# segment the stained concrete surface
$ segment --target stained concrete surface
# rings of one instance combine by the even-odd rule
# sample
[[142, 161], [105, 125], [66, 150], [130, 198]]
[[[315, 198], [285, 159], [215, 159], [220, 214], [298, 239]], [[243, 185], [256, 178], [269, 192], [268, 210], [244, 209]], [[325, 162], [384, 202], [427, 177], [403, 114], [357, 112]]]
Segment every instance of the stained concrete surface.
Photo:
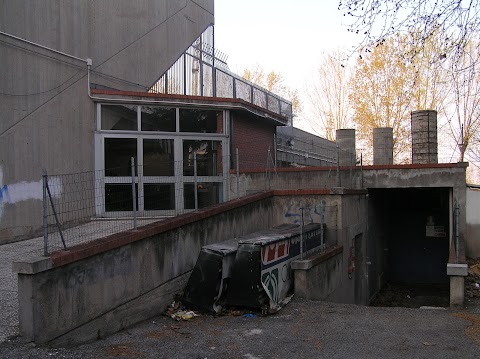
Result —
[[[17, 275], [12, 270], [13, 262], [43, 255], [44, 247], [44, 241], [43, 237], [12, 243], [0, 245], [0, 343], [8, 339], [9, 337], [17, 335], [19, 330], [18, 309], [18, 286]], [[87, 242], [132, 228], [133, 225], [131, 220], [126, 220], [104, 221], [92, 221], [92, 222], [65, 230], [64, 235], [68, 246]], [[60, 236], [56, 233], [49, 235], [50, 247], [53, 250], [61, 248]], [[145, 225], [160, 220], [158, 219], [138, 219], [138, 226]]]
[[479, 358], [480, 347], [480, 312], [414, 309], [408, 308], [380, 308], [309, 301], [295, 299], [277, 314], [265, 317], [225, 316], [221, 317], [201, 316], [189, 321], [178, 322], [164, 316], [157, 317], [104, 339], [73, 348], [47, 348], [23, 343], [17, 338], [0, 344], [0, 358], [106, 358], [111, 357], [136, 358], [326, 358]]
[[18, 286], [17, 277], [12, 270], [12, 263], [17, 260], [28, 257], [40, 255], [43, 250], [43, 238], [39, 238], [30, 240], [2, 245], [0, 247], [0, 342], [4, 341], [8, 338], [18, 334]]

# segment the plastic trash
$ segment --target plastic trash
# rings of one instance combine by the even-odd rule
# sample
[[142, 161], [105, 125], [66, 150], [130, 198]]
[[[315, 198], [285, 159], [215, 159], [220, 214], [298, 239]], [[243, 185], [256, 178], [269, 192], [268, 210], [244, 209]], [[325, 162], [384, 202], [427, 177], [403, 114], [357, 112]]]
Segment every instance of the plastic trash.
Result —
[[251, 313], [246, 313], [248, 314], [244, 314], [243, 317], [246, 318], [256, 318], [256, 315]]
[[182, 310], [181, 311], [177, 311], [177, 312], [171, 315], [172, 320], [173, 319], [180, 320], [189, 320], [194, 318], [195, 317], [199, 316], [199, 315], [192, 311], [188, 311]]

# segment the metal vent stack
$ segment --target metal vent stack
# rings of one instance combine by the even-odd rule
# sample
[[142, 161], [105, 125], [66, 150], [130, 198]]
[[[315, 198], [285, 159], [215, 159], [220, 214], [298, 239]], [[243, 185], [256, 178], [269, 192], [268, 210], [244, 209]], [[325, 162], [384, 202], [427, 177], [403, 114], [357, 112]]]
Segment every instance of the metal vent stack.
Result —
[[336, 129], [336, 142], [339, 148], [339, 166], [356, 166], [356, 150], [355, 133], [355, 129]]
[[393, 165], [393, 128], [389, 127], [383, 128], [373, 128], [373, 165]]
[[419, 111], [413, 111], [411, 114], [412, 148], [412, 164], [433, 164], [438, 163], [438, 152], [437, 129], [437, 111], [433, 110], [423, 110]]

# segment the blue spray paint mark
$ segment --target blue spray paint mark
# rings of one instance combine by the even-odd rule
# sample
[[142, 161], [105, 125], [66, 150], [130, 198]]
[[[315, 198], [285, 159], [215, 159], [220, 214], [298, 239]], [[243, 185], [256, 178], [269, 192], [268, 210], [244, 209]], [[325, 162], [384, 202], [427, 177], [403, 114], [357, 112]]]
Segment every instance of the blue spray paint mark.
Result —
[[10, 195], [9, 194], [8, 187], [9, 186], [5, 185], [4, 186], [0, 188], [0, 203], [10, 203], [11, 201]]

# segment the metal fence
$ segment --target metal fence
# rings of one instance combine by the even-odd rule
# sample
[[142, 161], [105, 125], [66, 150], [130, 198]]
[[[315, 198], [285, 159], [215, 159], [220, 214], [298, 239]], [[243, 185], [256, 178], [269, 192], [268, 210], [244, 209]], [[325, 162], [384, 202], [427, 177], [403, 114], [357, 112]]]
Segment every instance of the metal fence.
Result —
[[43, 174], [43, 230], [45, 254], [132, 229], [184, 213], [194, 211], [246, 195], [273, 189], [313, 189], [338, 187], [359, 174], [360, 167], [352, 165], [352, 171], [340, 169], [338, 157], [330, 166], [318, 169], [314, 172], [294, 171], [282, 169], [292, 164], [282, 162], [279, 167], [275, 162], [275, 153], [259, 154], [258, 159], [245, 158], [237, 149], [231, 158], [195, 155], [180, 161], [164, 161], [158, 160], [150, 164], [136, 165], [134, 157], [126, 166], [98, 171], [64, 174]]

